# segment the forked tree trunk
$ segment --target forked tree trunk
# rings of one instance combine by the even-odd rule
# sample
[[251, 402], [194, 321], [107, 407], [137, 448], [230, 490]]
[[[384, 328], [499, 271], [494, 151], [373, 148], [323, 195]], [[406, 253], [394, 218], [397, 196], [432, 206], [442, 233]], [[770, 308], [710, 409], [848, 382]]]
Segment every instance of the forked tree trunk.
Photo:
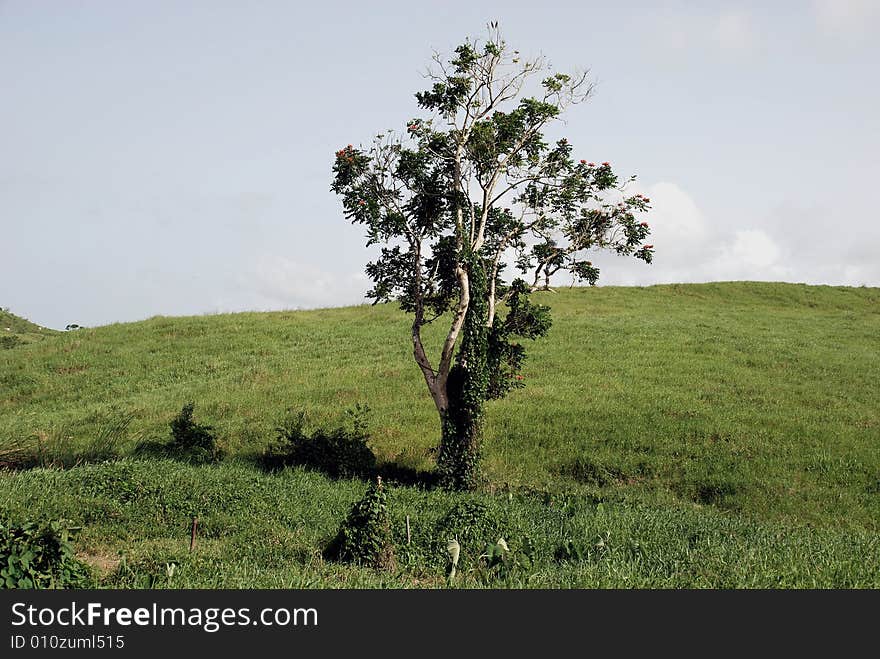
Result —
[[479, 258], [473, 258], [468, 265], [471, 292], [470, 301], [462, 330], [462, 338], [455, 365], [451, 368], [446, 384], [447, 410], [439, 410], [442, 431], [438, 459], [438, 469], [442, 486], [450, 489], [463, 490], [476, 488], [480, 478], [479, 466], [483, 423], [483, 412], [487, 394], [488, 380], [487, 362], [488, 342], [486, 286], [486, 274]]

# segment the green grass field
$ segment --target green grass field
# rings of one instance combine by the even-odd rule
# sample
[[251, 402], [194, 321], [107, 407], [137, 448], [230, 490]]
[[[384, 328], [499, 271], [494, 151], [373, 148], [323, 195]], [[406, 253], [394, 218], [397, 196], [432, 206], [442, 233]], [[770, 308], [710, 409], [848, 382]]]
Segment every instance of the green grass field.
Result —
[[[625, 288], [570, 289], [536, 296], [553, 308], [554, 324], [548, 337], [530, 346], [525, 388], [489, 405], [484, 450], [487, 487], [475, 494], [456, 494], [399, 486], [389, 491], [398, 546], [398, 569], [388, 574], [327, 562], [320, 551], [367, 485], [359, 481], [337, 481], [298, 469], [267, 475], [255, 463], [288, 408], [305, 411], [315, 425], [336, 423], [355, 402], [371, 406], [371, 445], [381, 461], [416, 470], [430, 470], [438, 433], [436, 413], [409, 351], [407, 317], [392, 306], [153, 319], [64, 333], [48, 332], [0, 351], [0, 459], [26, 451], [57, 467], [0, 472], [0, 509], [14, 516], [62, 517], [81, 527], [76, 548], [94, 567], [98, 586], [243, 587], [442, 586], [444, 571], [430, 551], [435, 524], [456, 502], [475, 499], [496, 510], [514, 554], [533, 544], [533, 565], [500, 580], [466, 569], [457, 585], [565, 587], [880, 586], [880, 289], [741, 282]], [[127, 456], [138, 442], [167, 440], [170, 421], [190, 399], [196, 403], [196, 420], [214, 426], [228, 457], [221, 465], [198, 467], [167, 460], [134, 458], [69, 466], [109, 452]], [[203, 526], [196, 552], [188, 552], [190, 516], [198, 515]], [[402, 531], [408, 514], [414, 542], [407, 547]], [[485, 547], [463, 547], [474, 556]], [[439, 345], [441, 327], [429, 339]]]

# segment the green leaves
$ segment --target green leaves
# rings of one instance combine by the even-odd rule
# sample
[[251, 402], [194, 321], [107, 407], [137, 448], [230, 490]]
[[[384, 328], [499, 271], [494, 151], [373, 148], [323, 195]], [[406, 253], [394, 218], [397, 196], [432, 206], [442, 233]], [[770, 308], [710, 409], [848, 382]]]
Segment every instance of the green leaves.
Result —
[[346, 519], [341, 526], [339, 532], [326, 551], [328, 557], [346, 562], [369, 566], [379, 569], [391, 569], [395, 564], [393, 543], [386, 491], [382, 483], [381, 478], [377, 478], [370, 486], [362, 499], [355, 503]]
[[553, 92], [557, 93], [562, 91], [565, 85], [571, 81], [571, 78], [568, 74], [558, 73], [544, 79], [541, 84], [548, 92]]
[[416, 93], [415, 96], [420, 107], [446, 115], [454, 114], [458, 109], [464, 105], [473, 85], [473, 80], [469, 75], [448, 76], [445, 82], [436, 82], [430, 90]]
[[525, 386], [525, 379], [520, 373], [526, 354], [525, 347], [512, 339], [519, 338], [536, 339], [546, 335], [552, 323], [549, 306], [532, 304], [529, 298], [529, 287], [522, 279], [516, 279], [511, 285], [506, 297], [507, 314], [503, 317], [497, 315], [489, 335], [487, 366], [489, 372], [488, 399], [502, 398], [514, 388], [521, 388]]
[[0, 587], [14, 589], [76, 588], [86, 587], [89, 575], [87, 568], [75, 558], [74, 551], [69, 539], [70, 529], [58, 520], [39, 522], [31, 520], [16, 522], [0, 516]]
[[478, 467], [481, 453], [480, 446], [482, 431], [484, 406], [488, 396], [489, 378], [488, 360], [489, 332], [486, 323], [488, 317], [486, 296], [487, 284], [485, 266], [479, 257], [471, 255], [465, 265], [470, 279], [471, 297], [462, 330], [461, 344], [447, 384], [448, 408], [445, 415], [438, 459], [438, 468], [442, 486], [457, 490], [473, 489], [477, 486], [480, 476]]
[[268, 446], [261, 459], [263, 466], [269, 470], [277, 470], [290, 466], [301, 466], [323, 472], [332, 478], [365, 478], [373, 475], [376, 469], [376, 457], [369, 445], [368, 420], [369, 406], [358, 404], [346, 410], [347, 423], [330, 429], [322, 428], [307, 431], [305, 413], [290, 410], [276, 429], [276, 440]]
[[222, 459], [223, 453], [221, 449], [216, 446], [216, 439], [211, 426], [199, 424], [193, 420], [194, 402], [188, 402], [183, 407], [178, 415], [170, 423], [172, 438], [167, 447], [169, 454], [182, 459], [196, 463], [216, 462]]

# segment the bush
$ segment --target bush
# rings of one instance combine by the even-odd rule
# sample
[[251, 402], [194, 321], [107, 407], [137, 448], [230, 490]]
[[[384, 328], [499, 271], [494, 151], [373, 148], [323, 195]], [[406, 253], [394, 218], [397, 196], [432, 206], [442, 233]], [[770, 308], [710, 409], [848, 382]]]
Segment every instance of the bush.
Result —
[[171, 423], [172, 440], [168, 446], [170, 454], [174, 457], [182, 458], [194, 463], [216, 462], [222, 459], [222, 452], [216, 445], [216, 440], [211, 426], [197, 424], [193, 421], [194, 403], [190, 402], [184, 405], [180, 413]]
[[41, 523], [30, 521], [18, 524], [0, 516], [0, 588], [15, 589], [79, 588], [88, 586], [89, 574], [87, 567], [76, 559], [70, 540], [70, 529], [57, 520]]
[[357, 405], [354, 409], [346, 411], [350, 421], [350, 427], [342, 426], [329, 430], [319, 428], [310, 433], [306, 431], [305, 413], [289, 411], [288, 415], [276, 430], [277, 440], [266, 449], [262, 459], [264, 467], [271, 470], [280, 469], [287, 466], [303, 466], [320, 471], [333, 478], [370, 478], [376, 473], [376, 456], [368, 445], [369, 436], [367, 432], [366, 416], [370, 410], [367, 406]]
[[378, 569], [392, 569], [395, 564], [390, 518], [388, 512], [387, 495], [379, 476], [371, 484], [364, 497], [353, 506], [338, 533], [325, 552], [328, 558], [345, 562], [369, 566]]

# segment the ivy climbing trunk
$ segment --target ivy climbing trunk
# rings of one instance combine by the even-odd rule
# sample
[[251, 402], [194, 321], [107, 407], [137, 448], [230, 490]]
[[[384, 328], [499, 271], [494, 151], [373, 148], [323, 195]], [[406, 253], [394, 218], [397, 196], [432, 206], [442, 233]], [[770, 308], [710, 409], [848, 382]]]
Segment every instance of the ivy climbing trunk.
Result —
[[478, 256], [470, 256], [464, 264], [468, 272], [470, 284], [470, 301], [462, 329], [461, 342], [456, 358], [456, 362], [450, 371], [446, 386], [448, 408], [441, 415], [442, 432], [438, 458], [438, 470], [442, 487], [459, 490], [473, 489], [479, 482], [479, 467], [484, 409], [489, 381], [488, 364], [488, 329], [486, 325], [488, 310], [486, 295], [487, 280], [484, 266]]

